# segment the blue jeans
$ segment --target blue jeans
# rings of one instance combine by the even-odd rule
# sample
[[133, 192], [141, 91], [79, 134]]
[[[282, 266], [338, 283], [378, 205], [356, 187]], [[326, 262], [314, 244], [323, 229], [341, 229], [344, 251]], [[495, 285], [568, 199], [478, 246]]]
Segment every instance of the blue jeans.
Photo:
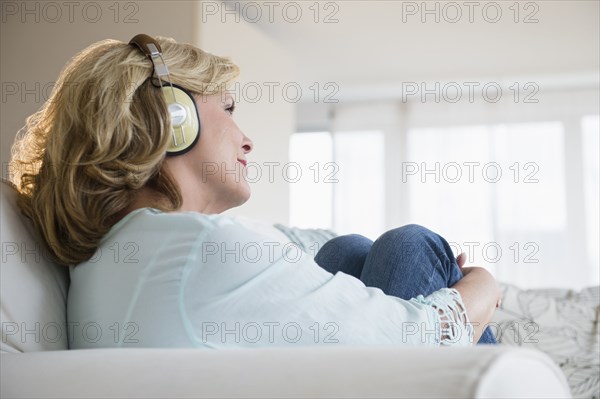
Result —
[[[334, 274], [340, 271], [358, 278], [367, 286], [380, 288], [384, 293], [408, 300], [420, 294], [426, 296], [442, 288], [453, 286], [463, 275], [448, 243], [444, 238], [422, 226], [412, 224], [387, 231], [374, 242], [363, 236], [356, 234], [338, 236], [325, 243], [315, 256], [316, 263], [326, 270]], [[477, 344], [498, 344], [488, 325]]]

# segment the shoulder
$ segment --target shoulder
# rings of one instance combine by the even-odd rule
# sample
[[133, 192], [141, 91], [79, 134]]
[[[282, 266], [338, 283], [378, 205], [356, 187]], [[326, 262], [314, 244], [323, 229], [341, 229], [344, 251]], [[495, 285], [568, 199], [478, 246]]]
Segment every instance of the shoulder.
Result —
[[233, 218], [223, 215], [209, 215], [196, 212], [165, 212], [152, 208], [140, 208], [131, 212], [113, 226], [105, 235], [103, 240], [106, 240], [115, 235], [134, 232], [150, 232], [154, 231], [171, 232], [178, 232], [182, 233], [189, 232], [199, 233], [201, 231], [208, 231], [229, 226], [239, 225]]
[[175, 240], [187, 237], [194, 240], [205, 240], [225, 242], [235, 241], [240, 243], [261, 241], [276, 242], [285, 242], [289, 241], [286, 236], [273, 226], [265, 222], [243, 217], [218, 214], [211, 215], [188, 211], [184, 212], [165, 212], [152, 208], [140, 208], [131, 212], [113, 226], [104, 236], [101, 243], [113, 241], [117, 238], [121, 240], [127, 237], [145, 238], [149, 239], [163, 237], [168, 237]]

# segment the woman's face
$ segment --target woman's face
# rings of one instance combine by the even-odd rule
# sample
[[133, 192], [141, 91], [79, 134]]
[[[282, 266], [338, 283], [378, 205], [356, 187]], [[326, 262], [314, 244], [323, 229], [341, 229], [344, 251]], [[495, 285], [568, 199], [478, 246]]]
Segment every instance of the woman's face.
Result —
[[199, 140], [193, 148], [183, 155], [166, 158], [165, 163], [178, 182], [183, 196], [183, 202], [182, 211], [190, 210], [206, 213], [219, 213], [231, 208], [242, 204], [247, 201], [251, 193], [249, 184], [245, 179], [243, 170], [247, 161], [247, 154], [253, 149], [253, 143], [238, 127], [232, 116], [234, 105], [233, 98], [228, 94], [217, 94], [215, 95], [196, 95], [196, 102], [200, 117], [201, 131]]

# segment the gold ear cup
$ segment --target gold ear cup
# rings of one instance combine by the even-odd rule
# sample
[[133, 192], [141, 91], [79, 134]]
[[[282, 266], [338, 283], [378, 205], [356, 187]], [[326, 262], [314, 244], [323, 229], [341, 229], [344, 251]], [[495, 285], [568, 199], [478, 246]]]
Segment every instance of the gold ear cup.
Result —
[[166, 153], [177, 154], [183, 153], [190, 149], [198, 139], [200, 130], [199, 119], [193, 98], [184, 91], [177, 87], [167, 85], [162, 88], [171, 118], [171, 141]]

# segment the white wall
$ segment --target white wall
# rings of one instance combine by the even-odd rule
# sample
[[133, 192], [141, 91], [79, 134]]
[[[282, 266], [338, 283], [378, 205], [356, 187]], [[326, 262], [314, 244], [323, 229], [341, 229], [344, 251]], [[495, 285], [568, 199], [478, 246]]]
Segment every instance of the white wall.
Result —
[[[234, 96], [237, 102], [234, 118], [244, 133], [254, 141], [254, 149], [246, 158], [256, 167], [250, 168], [252, 196], [248, 202], [242, 206], [227, 212], [233, 215], [241, 215], [271, 222], [288, 223], [289, 213], [289, 175], [284, 174], [284, 168], [289, 158], [289, 138], [291, 133], [295, 131], [295, 106], [290, 97], [282, 95], [282, 86], [295, 81], [295, 62], [291, 55], [255, 25], [230, 17], [223, 22], [219, 16], [206, 15], [202, 20], [202, 7], [199, 16], [201, 34], [200, 47], [212, 53], [231, 57], [240, 67], [241, 73]], [[269, 86], [273, 87], [273, 96], [269, 92]]]

